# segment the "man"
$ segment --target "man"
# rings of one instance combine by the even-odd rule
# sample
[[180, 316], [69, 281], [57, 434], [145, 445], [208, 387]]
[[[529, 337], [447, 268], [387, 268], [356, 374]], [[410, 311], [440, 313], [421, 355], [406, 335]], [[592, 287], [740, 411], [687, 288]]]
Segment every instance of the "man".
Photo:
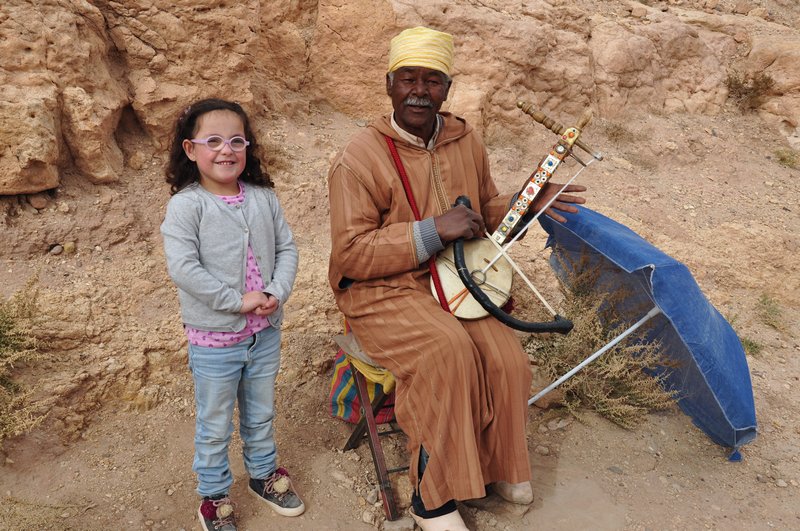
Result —
[[[397, 381], [395, 411], [397, 420], [408, 437], [411, 456], [410, 476], [415, 489], [412, 499], [412, 514], [422, 529], [466, 529], [454, 501], [484, 497], [488, 483], [502, 497], [515, 503], [531, 503], [530, 467], [525, 432], [531, 374], [528, 360], [513, 330], [491, 317], [465, 322], [444, 311], [431, 293], [427, 259], [456, 239], [481, 237], [487, 227], [492, 231], [510, 207], [512, 195], [499, 195], [490, 174], [487, 154], [479, 136], [463, 119], [439, 110], [449, 94], [454, 42], [451, 35], [419, 26], [402, 32], [392, 40], [386, 86], [395, 112], [380, 119], [355, 136], [333, 162], [329, 175], [332, 246], [328, 277], [338, 304], [365, 353], [393, 373]], [[421, 218], [416, 220], [385, 137], [395, 144]], [[552, 208], [573, 212], [578, 209], [568, 203], [584, 203], [582, 198], [563, 194]], [[545, 188], [534, 208], [540, 207], [557, 192], [557, 184]], [[474, 210], [452, 204], [459, 195], [470, 197]], [[583, 192], [583, 186], [570, 186], [566, 192]], [[556, 212], [548, 212], [554, 219], [564, 221]]]

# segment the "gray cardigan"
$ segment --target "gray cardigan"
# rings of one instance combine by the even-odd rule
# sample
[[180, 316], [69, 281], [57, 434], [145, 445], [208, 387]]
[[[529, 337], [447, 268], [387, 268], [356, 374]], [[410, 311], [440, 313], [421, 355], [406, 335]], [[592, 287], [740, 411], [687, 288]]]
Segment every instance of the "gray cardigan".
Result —
[[279, 309], [269, 317], [269, 323], [279, 328], [283, 318], [283, 306], [290, 295], [298, 268], [298, 251], [276, 195], [272, 189], [243, 183], [246, 197], [242, 205], [229, 205], [194, 182], [170, 198], [161, 230], [169, 275], [177, 286], [183, 322], [188, 326], [202, 330], [232, 332], [242, 331], [246, 324], [246, 315], [238, 313], [242, 305], [245, 282], [248, 241], [252, 248], [265, 284], [264, 292], [274, 295], [279, 300]]

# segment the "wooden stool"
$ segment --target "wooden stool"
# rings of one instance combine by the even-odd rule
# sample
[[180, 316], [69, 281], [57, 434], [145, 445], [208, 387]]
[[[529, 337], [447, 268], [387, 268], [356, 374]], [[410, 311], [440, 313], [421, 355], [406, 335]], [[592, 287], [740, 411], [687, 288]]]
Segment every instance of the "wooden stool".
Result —
[[[386, 461], [380, 438], [386, 436], [403, 432], [394, 422], [390, 422], [390, 429], [380, 429], [374, 417], [384, 408], [387, 400], [393, 394], [394, 379], [389, 371], [381, 367], [367, 356], [361, 349], [353, 333], [334, 336], [336, 342], [346, 355], [353, 375], [360, 404], [361, 418], [354, 428], [342, 451], [357, 449], [366, 433], [376, 472], [384, 510], [387, 520], [397, 520], [400, 516], [392, 486], [388, 474], [409, 470], [407, 466], [387, 468]], [[374, 398], [370, 401], [367, 385], [367, 378], [365, 374], [372, 375], [371, 381], [382, 384], [382, 389], [376, 392]], [[391, 389], [388, 394], [383, 391], [384, 388]]]

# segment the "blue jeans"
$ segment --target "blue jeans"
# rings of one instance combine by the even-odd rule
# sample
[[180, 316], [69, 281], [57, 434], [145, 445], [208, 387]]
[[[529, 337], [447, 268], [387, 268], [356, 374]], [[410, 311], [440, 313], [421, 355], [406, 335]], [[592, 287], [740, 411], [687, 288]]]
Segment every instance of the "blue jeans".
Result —
[[189, 365], [194, 380], [196, 412], [195, 454], [192, 468], [198, 475], [198, 493], [202, 496], [226, 495], [233, 481], [228, 458], [228, 448], [233, 429], [233, 414], [237, 398], [239, 407], [240, 433], [243, 443], [244, 465], [250, 477], [263, 479], [276, 469], [276, 451], [273, 428], [275, 379], [280, 365], [280, 329], [269, 327], [231, 347], [214, 348], [189, 345]]

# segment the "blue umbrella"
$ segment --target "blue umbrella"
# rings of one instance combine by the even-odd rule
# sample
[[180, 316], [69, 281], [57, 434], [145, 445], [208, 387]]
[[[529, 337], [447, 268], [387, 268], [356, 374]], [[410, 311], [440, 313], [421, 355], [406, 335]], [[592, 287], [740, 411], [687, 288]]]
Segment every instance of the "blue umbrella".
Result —
[[554, 250], [549, 263], [564, 281], [569, 281], [572, 264], [581, 264], [600, 271], [594, 288], [598, 290], [623, 290], [626, 296], [623, 310], [636, 311], [630, 318], [631, 326], [611, 342], [529, 401], [532, 403], [647, 322], [649, 326], [643, 328], [644, 341], [660, 341], [665, 354], [674, 364], [668, 371], [663, 382], [666, 388], [677, 392], [679, 406], [714, 442], [733, 449], [731, 460], [739, 460], [738, 448], [756, 437], [755, 409], [749, 370], [741, 343], [730, 325], [703, 295], [686, 266], [662, 252], [628, 228], [592, 210], [580, 207], [578, 214], [564, 214], [568, 222], [561, 224], [543, 216], [538, 221], [549, 234], [548, 245]]

